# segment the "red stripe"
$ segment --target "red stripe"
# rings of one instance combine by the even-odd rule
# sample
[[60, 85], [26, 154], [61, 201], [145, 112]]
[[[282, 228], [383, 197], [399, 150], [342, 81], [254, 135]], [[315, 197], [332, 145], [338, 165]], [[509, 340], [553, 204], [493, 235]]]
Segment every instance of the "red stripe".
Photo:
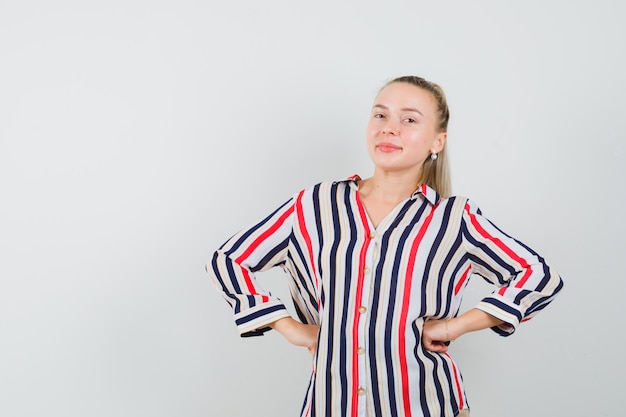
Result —
[[433, 217], [435, 210], [433, 209], [424, 222], [412, 244], [409, 256], [403, 295], [402, 307], [399, 324], [400, 334], [399, 341], [400, 367], [402, 386], [402, 393], [404, 408], [407, 417], [411, 417], [409, 385], [408, 370], [406, 354], [406, 325], [410, 300], [412, 279], [417, 250], [430, 223]]
[[[248, 269], [241, 267], [241, 270], [244, 277], [244, 280], [248, 289], [250, 294], [253, 295], [258, 295], [258, 293], [254, 285]], [[269, 301], [269, 297], [265, 295], [261, 295], [261, 300], [264, 304], [265, 303]]]
[[459, 400], [459, 409], [463, 409], [464, 407], [463, 393], [462, 391], [457, 368], [454, 362], [447, 352], [443, 354], [448, 357], [453, 368], [453, 371], [455, 379], [455, 386], [457, 391], [457, 395]]
[[307, 248], [313, 276], [315, 280], [315, 287], [318, 293], [317, 301], [318, 309], [320, 308], [319, 287], [319, 282], [318, 277], [316, 272], [312, 243], [311, 239], [306, 226], [302, 203], [301, 203], [304, 192], [303, 190], [297, 197], [296, 206], [297, 219]]
[[463, 285], [467, 279], [469, 275], [470, 269], [471, 271], [471, 266], [468, 266], [468, 267], [463, 274], [460, 280], [455, 287], [454, 292], [455, 297], [459, 292]]
[[353, 367], [353, 376], [352, 381], [353, 387], [353, 391], [351, 407], [351, 416], [358, 416], [358, 393], [359, 383], [358, 360], [358, 334], [360, 318], [361, 313], [359, 311], [362, 301], [362, 297], [364, 281], [364, 275], [363, 271], [366, 264], [366, 260], [367, 250], [371, 241], [369, 225], [366, 212], [358, 193], [356, 195], [357, 205], [362, 223], [365, 230], [365, 241], [359, 255], [358, 277], [355, 300], [355, 306], [353, 330]]
[[[521, 288], [533, 273], [532, 268], [528, 267], [523, 276], [518, 282], [515, 286], [517, 288]], [[498, 292], [498, 294], [503, 295], [506, 291], [507, 287], [502, 287]]]
[[[255, 250], [270, 236], [283, 224], [293, 211], [293, 205], [282, 214], [272, 226], [258, 237], [252, 244], [248, 246], [247, 250], [235, 259], [235, 263], [241, 267], [246, 285], [249, 293], [252, 295], [258, 295], [258, 294], [251, 277], [248, 269], [241, 266], [245, 260], [249, 257], [251, 253]], [[262, 299], [264, 303], [269, 299], [266, 295]]]
[[[475, 229], [484, 237], [492, 241], [504, 252], [512, 259], [520, 264], [521, 268], [526, 270], [522, 278], [516, 283], [515, 287], [520, 288], [524, 285], [533, 272], [531, 267], [525, 259], [521, 257], [512, 250], [499, 239], [494, 237], [487, 232], [478, 221], [475, 215], [470, 212], [468, 203], [466, 204], [465, 209], [468, 214]], [[501, 295], [505, 292], [507, 287], [503, 287], [497, 292]]]

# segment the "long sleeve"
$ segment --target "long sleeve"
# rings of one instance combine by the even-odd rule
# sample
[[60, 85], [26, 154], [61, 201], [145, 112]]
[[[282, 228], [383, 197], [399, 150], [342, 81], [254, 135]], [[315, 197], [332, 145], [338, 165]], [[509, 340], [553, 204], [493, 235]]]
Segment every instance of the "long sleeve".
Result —
[[462, 230], [465, 245], [470, 257], [473, 272], [478, 274], [499, 288], [480, 302], [476, 308], [494, 316], [506, 323], [492, 329], [505, 337], [512, 334], [519, 323], [530, 319], [551, 302], [563, 286], [562, 280], [555, 270], [540, 256], [527, 246], [503, 232], [481, 214], [480, 209], [469, 199], [465, 205], [462, 224]]
[[215, 253], [207, 266], [207, 270], [212, 276], [214, 285], [233, 309], [235, 322], [242, 336], [258, 336], [270, 329], [268, 325], [277, 320], [290, 315], [282, 301], [261, 288], [255, 277], [255, 273], [283, 264], [286, 260], [289, 239], [292, 232], [292, 214], [294, 210], [294, 200], [289, 200], [267, 217], [255, 225], [236, 234], [221, 246]]

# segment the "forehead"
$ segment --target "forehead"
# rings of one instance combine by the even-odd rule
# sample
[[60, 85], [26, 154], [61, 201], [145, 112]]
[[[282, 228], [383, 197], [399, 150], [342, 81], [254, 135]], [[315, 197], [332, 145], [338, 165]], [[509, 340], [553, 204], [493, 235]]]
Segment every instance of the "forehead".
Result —
[[400, 82], [396, 82], [388, 85], [381, 89], [374, 102], [374, 105], [382, 105], [390, 108], [399, 107], [397, 108], [413, 107], [419, 110], [436, 112], [437, 108], [436, 100], [433, 94], [429, 91], [411, 84]]

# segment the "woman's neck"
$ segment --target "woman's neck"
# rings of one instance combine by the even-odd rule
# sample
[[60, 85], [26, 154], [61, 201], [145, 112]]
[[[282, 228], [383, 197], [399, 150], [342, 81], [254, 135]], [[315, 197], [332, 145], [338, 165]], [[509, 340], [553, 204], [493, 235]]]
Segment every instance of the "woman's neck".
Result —
[[404, 174], [384, 173], [375, 171], [373, 176], [361, 181], [359, 185], [359, 191], [361, 195], [377, 201], [383, 202], [387, 204], [396, 204], [408, 198], [415, 192], [419, 185], [419, 178], [413, 174]]

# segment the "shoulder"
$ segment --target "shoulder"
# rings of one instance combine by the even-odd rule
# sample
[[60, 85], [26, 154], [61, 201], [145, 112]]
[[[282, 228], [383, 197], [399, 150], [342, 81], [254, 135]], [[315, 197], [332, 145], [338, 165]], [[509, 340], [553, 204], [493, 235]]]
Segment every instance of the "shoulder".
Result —
[[446, 198], [441, 198], [442, 203], [443, 202], [450, 202], [448, 203], [467, 205], [470, 207], [476, 208], [479, 206], [478, 205], [475, 200], [474, 200], [470, 197], [463, 195], [454, 195]]
[[472, 217], [477, 215], [480, 216], [482, 215], [480, 208], [471, 198], [461, 195], [454, 195], [449, 197], [440, 199], [437, 204], [437, 209], [441, 212], [445, 213], [443, 215], [449, 218], [454, 218], [465, 221]]
[[352, 188], [356, 189], [356, 178], [352, 177], [333, 181], [325, 181], [316, 183], [302, 189], [295, 193], [295, 198], [299, 199], [316, 196], [317, 197], [325, 196], [338, 191], [336, 190], [343, 190]]
[[472, 200], [465, 196], [461, 195], [454, 195], [449, 197], [444, 198], [440, 198], [437, 203], [437, 206], [442, 207], [464, 207], [469, 204], [470, 205], [475, 205]]

